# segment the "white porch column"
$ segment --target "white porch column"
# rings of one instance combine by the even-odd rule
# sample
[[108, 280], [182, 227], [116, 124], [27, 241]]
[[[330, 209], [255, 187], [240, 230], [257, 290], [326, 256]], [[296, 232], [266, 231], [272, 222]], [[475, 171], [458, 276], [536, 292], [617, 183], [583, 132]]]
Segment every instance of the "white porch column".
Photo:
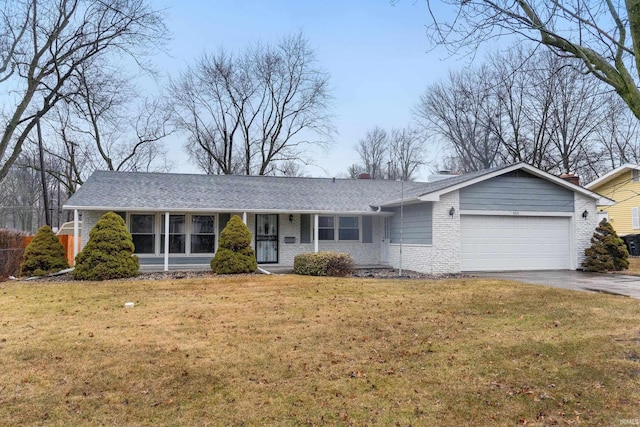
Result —
[[164, 271], [168, 271], [169, 269], [169, 231], [170, 227], [169, 226], [170, 214], [169, 212], [165, 212], [165, 222], [164, 233], [165, 237], [164, 246]]
[[314, 252], [317, 253], [319, 252], [319, 244], [318, 240], [319, 234], [319, 215], [315, 213], [314, 218]]
[[242, 220], [245, 225], [247, 225], [247, 212], [243, 212], [242, 215]]
[[79, 213], [77, 209], [74, 209], [74, 231], [73, 235], [74, 239], [73, 246], [73, 250], [74, 266], [75, 264], [75, 259], [79, 251], [79, 244], [78, 240], [79, 234]]

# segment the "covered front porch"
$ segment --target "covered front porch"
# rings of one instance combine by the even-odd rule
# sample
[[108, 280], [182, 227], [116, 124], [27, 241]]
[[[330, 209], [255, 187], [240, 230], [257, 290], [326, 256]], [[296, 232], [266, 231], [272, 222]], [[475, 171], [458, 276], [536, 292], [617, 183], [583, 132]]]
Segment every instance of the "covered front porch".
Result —
[[[388, 224], [389, 213], [376, 212], [368, 215], [349, 213], [320, 213], [269, 211], [262, 212], [170, 211], [136, 211], [116, 211], [124, 219], [128, 230], [132, 235], [136, 249], [135, 254], [140, 258], [140, 270], [144, 272], [159, 271], [203, 271], [209, 269], [210, 261], [218, 248], [219, 235], [232, 215], [238, 215], [252, 232], [252, 243], [259, 266], [266, 271], [291, 271], [295, 255], [307, 252], [332, 251], [350, 253], [357, 266], [388, 266], [386, 255]], [[104, 211], [83, 211], [83, 219], [86, 227], [93, 227]], [[74, 211], [76, 221], [79, 221], [78, 211]], [[82, 248], [73, 248], [76, 254]], [[86, 245], [86, 236], [82, 243]]]

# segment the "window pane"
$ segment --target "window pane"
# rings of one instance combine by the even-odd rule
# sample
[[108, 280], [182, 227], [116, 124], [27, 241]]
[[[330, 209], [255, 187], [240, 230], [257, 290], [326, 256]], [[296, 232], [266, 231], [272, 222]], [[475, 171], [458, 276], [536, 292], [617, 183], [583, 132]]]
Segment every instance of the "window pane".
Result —
[[192, 218], [192, 234], [213, 234], [215, 229], [214, 224], [214, 216], [210, 215], [193, 215]]
[[330, 228], [331, 229], [319, 229], [318, 232], [318, 236], [319, 240], [334, 240], [334, 229]]
[[339, 217], [339, 227], [342, 228], [357, 228], [358, 226], [358, 217]]
[[[177, 234], [185, 233], [185, 215], [170, 215], [169, 224], [169, 233], [172, 234], [176, 233]], [[165, 217], [163, 214], [162, 218], [161, 233], [164, 233], [165, 229]]]
[[307, 214], [302, 214], [300, 217], [300, 236], [301, 234], [300, 241], [302, 243], [311, 243], [312, 239], [311, 238], [312, 231], [311, 222], [311, 215]]
[[215, 235], [191, 235], [191, 253], [214, 253]]
[[339, 240], [358, 240], [359, 238], [359, 230], [357, 229], [339, 229]]
[[155, 214], [132, 214], [130, 218], [131, 220], [131, 225], [130, 227], [131, 233], [154, 233], [154, 226]]
[[[169, 253], [185, 253], [185, 234], [169, 234]], [[164, 240], [165, 236], [163, 234], [161, 237], [161, 242], [160, 253], [164, 253]]]
[[319, 227], [322, 228], [333, 228], [334, 226], [334, 217], [330, 216], [320, 216], [319, 219]]
[[135, 254], [146, 254], [155, 252], [155, 235], [151, 234], [133, 234], [132, 237], [135, 248]]

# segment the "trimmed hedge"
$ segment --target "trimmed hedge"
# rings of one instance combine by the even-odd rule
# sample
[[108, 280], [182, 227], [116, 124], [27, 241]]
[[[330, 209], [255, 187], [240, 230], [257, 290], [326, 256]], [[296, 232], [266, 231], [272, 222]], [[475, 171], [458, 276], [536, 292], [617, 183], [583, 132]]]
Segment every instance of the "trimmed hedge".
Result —
[[219, 247], [214, 257], [210, 263], [211, 269], [217, 274], [229, 274], [252, 273], [257, 270], [257, 263], [254, 250], [251, 246], [252, 235], [239, 216], [234, 215], [228, 222], [220, 235], [219, 242]]
[[294, 273], [302, 275], [343, 277], [352, 273], [353, 269], [353, 262], [351, 257], [348, 253], [326, 252], [319, 252], [317, 253], [305, 253], [297, 255], [294, 259]]
[[21, 266], [21, 275], [26, 276], [42, 276], [60, 271], [69, 267], [64, 248], [57, 237], [49, 226], [45, 225], [38, 229], [37, 233], [24, 250], [23, 259]]
[[118, 215], [112, 212], [106, 212], [90, 231], [88, 243], [77, 256], [73, 276], [75, 280], [105, 280], [132, 277], [137, 275], [139, 268], [139, 261], [137, 256], [133, 255], [134, 247], [131, 234], [127, 230], [124, 220]]

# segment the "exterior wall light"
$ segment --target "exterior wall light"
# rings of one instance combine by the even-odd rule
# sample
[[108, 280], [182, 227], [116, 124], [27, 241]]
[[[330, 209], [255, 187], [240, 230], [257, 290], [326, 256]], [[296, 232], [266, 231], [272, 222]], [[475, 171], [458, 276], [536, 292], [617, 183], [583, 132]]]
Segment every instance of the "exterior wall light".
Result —
[[289, 217], [289, 221], [292, 222], [293, 222], [293, 214], [290, 214]]
[[455, 208], [453, 207], [451, 207], [449, 211], [449, 215], [453, 217], [455, 213]]
[[588, 216], [588, 214], [589, 214], [587, 210], [585, 209], [583, 213], [582, 212], [582, 217], [586, 220]]

